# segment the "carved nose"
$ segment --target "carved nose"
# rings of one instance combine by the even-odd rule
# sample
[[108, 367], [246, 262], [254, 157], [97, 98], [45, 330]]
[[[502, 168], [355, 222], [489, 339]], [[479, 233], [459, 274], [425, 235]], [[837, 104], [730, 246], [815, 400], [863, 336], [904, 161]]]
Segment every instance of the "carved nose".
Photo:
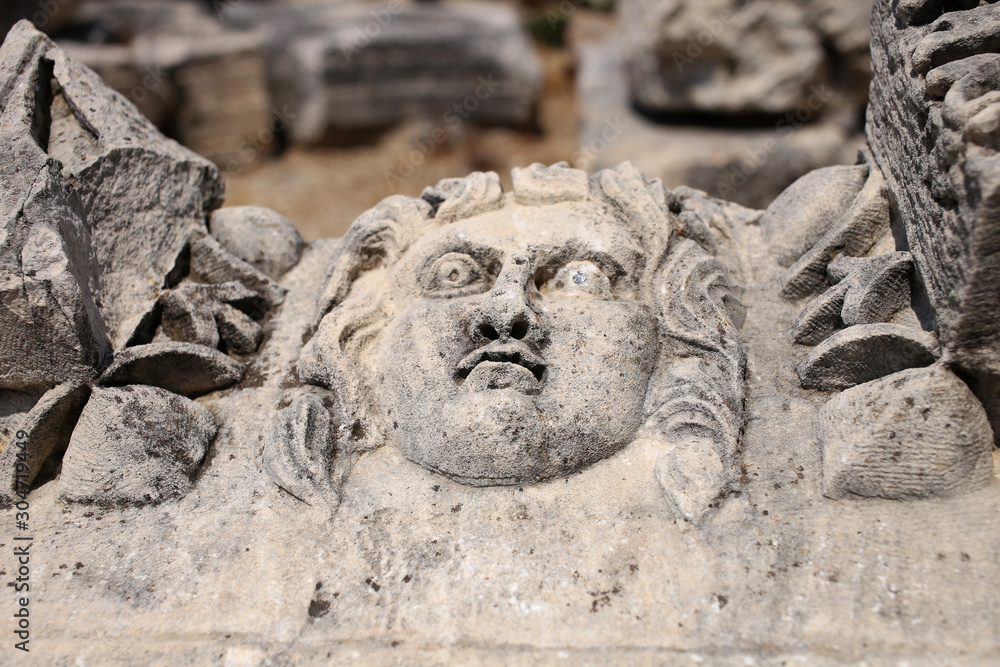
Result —
[[537, 316], [528, 305], [528, 291], [532, 286], [530, 263], [526, 257], [517, 255], [508, 259], [489, 294], [482, 304], [473, 324], [472, 337], [479, 342], [502, 340], [526, 340], [537, 343], [540, 336], [540, 327]]

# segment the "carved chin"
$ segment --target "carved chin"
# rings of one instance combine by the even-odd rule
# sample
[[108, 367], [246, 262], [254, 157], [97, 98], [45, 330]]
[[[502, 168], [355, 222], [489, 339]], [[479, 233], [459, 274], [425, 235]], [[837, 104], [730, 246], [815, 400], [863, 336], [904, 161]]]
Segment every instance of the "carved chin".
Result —
[[[568, 475], [612, 455], [632, 441], [640, 420], [623, 419], [603, 430], [570, 414], [556, 414], [538, 405], [544, 401], [513, 386], [465, 394], [461, 399], [442, 405], [437, 418], [430, 427], [425, 420], [398, 424], [389, 439], [408, 460], [460, 483], [475, 486], [508, 485], [532, 483]], [[528, 378], [537, 385], [537, 381], [529, 372], [526, 377], [515, 376], [513, 382], [527, 384]], [[505, 374], [483, 373], [493, 379], [512, 377]]]

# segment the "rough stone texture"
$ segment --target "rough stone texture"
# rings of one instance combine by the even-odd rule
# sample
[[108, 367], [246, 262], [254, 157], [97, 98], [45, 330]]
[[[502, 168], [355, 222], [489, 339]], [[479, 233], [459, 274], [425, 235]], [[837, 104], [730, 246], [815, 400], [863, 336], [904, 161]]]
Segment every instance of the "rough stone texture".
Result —
[[127, 348], [116, 356], [115, 361], [100, 378], [101, 384], [110, 386], [140, 384], [150, 385], [188, 396], [195, 396], [226, 388], [239, 381], [243, 376], [244, 365], [221, 352], [198, 344], [176, 342], [144, 344]]
[[[886, 322], [902, 309], [910, 306], [911, 286], [911, 279], [913, 264], [910, 254], [905, 252], [897, 252], [858, 261], [856, 266], [844, 279], [848, 286], [841, 315], [846, 326]], [[835, 259], [834, 264], [841, 258], [852, 259], [842, 255]]]
[[[18, 388], [86, 378], [106, 365], [111, 347], [122, 348], [144, 322], [173, 273], [193, 231], [205, 231], [205, 214], [219, 203], [222, 185], [214, 166], [161, 136], [126, 99], [108, 90], [97, 77], [24, 22], [10, 31], [0, 53], [0, 102], [3, 106], [3, 146], [8, 153], [2, 164], [12, 172], [2, 180], [14, 191], [2, 197], [4, 210], [5, 279], [34, 271], [33, 280], [7, 286], [4, 330], [11, 329], [5, 340], [20, 340], [21, 344], [4, 347], [3, 386]], [[43, 313], [64, 312], [68, 316], [52, 323]]]
[[95, 388], [77, 423], [64, 458], [58, 484], [59, 496], [68, 501], [105, 505], [142, 504], [181, 497], [190, 490], [199, 465], [216, 433], [216, 423], [209, 410], [191, 401], [156, 387], [126, 386], [114, 388]]
[[[45, 463], [54, 454], [59, 454], [67, 448], [74, 425], [91, 393], [90, 386], [66, 383], [45, 393], [26, 415], [12, 425], [10, 435], [0, 456], [0, 473], [5, 477], [0, 484], [0, 501], [10, 502], [19, 487], [28, 488], [42, 470]], [[23, 448], [16, 446], [18, 442], [26, 443]]]
[[781, 295], [790, 299], [812, 296], [827, 286], [827, 267], [838, 255], [859, 256], [868, 253], [879, 239], [889, 233], [889, 205], [884, 178], [878, 169], [870, 169], [866, 183], [845, 212], [808, 251], [797, 260], [782, 276]]
[[266, 310], [264, 299], [256, 292], [239, 282], [212, 284], [187, 283], [165, 293], [161, 298], [161, 326], [164, 333], [175, 341], [194, 343], [212, 348], [218, 347], [220, 340], [226, 345], [226, 349], [241, 354], [249, 354], [257, 350], [263, 336], [262, 328], [253, 318], [262, 316]]
[[993, 469], [992, 434], [985, 410], [966, 385], [942, 364], [927, 368], [908, 370], [847, 390], [830, 400], [819, 413], [817, 420], [818, 435], [823, 451], [823, 494], [831, 498], [841, 498], [848, 494], [892, 499], [935, 496], [945, 497], [977, 490], [990, 483]]
[[831, 335], [837, 330], [843, 328], [842, 310], [844, 305], [844, 300], [850, 284], [842, 281], [831, 287], [811, 301], [807, 305], [800, 314], [794, 326], [793, 339], [795, 343], [807, 345], [817, 345]]
[[905, 369], [929, 365], [934, 362], [941, 352], [935, 334], [893, 324], [871, 324], [850, 327], [831, 336], [811, 351], [806, 359], [798, 368], [798, 373], [804, 387], [829, 391], [846, 389]]
[[783, 191], [766, 210], [760, 221], [765, 237], [780, 266], [789, 267], [818, 243], [831, 227], [844, 215], [868, 179], [868, 167], [864, 165], [850, 166], [835, 166], [811, 171]]
[[231, 253], [273, 279], [277, 279], [293, 267], [299, 261], [305, 242], [293, 224], [276, 212], [268, 208], [253, 206], [221, 208], [212, 213], [209, 224], [211, 234]]
[[[1000, 129], [994, 122], [996, 89], [995, 59], [989, 55], [1000, 49], [999, 6], [987, 4], [962, 11], [943, 11], [962, 7], [920, 0], [902, 4], [898, 18], [892, 2], [881, 0], [874, 5], [872, 50], [874, 79], [868, 117], [868, 134], [875, 158], [885, 174], [910, 251], [914, 257], [920, 289], [927, 295], [944, 351], [970, 377], [986, 405], [995, 405], [1000, 389], [1000, 305], [1000, 241], [1000, 160], [994, 143]], [[1000, 423], [1000, 415], [991, 408], [994, 431]]]
[[312, 506], [320, 505], [335, 508], [339, 493], [339, 483], [334, 483], [331, 478], [334, 474], [334, 457], [336, 446], [336, 433], [334, 424], [327, 406], [316, 396], [301, 392], [289, 398], [290, 405], [276, 412], [264, 436], [260, 457], [262, 468], [279, 488], [296, 498]]
[[227, 24], [266, 29], [270, 34], [267, 50], [271, 92], [276, 108], [292, 112], [288, 123], [291, 140], [299, 144], [343, 139], [346, 132], [383, 128], [408, 117], [441, 117], [447, 128], [471, 118], [479, 123], [532, 126], [541, 86], [540, 67], [512, 9], [483, 3], [447, 5], [393, 3], [379, 9], [356, 3], [272, 7], [245, 3], [224, 8]]
[[221, 284], [234, 282], [241, 283], [258, 294], [268, 306], [280, 304], [284, 297], [284, 290], [266, 275], [228, 251], [212, 236], [205, 236], [191, 244], [191, 276], [206, 283]]

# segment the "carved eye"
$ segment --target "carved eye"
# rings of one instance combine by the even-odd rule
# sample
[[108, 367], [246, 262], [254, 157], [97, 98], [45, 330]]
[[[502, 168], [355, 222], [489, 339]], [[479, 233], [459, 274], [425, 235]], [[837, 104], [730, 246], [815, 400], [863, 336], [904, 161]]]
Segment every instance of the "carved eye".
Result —
[[486, 277], [486, 273], [478, 262], [466, 253], [450, 252], [435, 260], [425, 275], [424, 288], [426, 292], [440, 294], [446, 296], [455, 296], [474, 293], [487, 289], [489, 285]]
[[575, 260], [568, 263], [561, 268], [539, 288], [541, 293], [563, 298], [612, 298], [610, 280], [603, 270], [593, 262], [586, 260]]

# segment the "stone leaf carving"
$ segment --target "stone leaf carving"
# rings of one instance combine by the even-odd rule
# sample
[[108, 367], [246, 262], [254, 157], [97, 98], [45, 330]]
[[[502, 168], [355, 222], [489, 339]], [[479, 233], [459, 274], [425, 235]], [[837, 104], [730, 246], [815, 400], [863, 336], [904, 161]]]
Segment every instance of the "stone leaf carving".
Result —
[[834, 166], [813, 170], [797, 180], [780, 194], [767, 208], [760, 220], [760, 225], [769, 248], [780, 266], [788, 268], [818, 243], [849, 208], [866, 182], [869, 170], [867, 165]]
[[291, 404], [277, 411], [265, 431], [261, 455], [261, 465], [274, 483], [287, 493], [311, 506], [320, 505], [334, 508], [339, 494], [332, 481], [337, 437], [335, 425], [328, 409], [318, 397], [300, 391], [289, 399]]
[[796, 343], [816, 345], [839, 329], [848, 326], [888, 322], [900, 311], [911, 306], [912, 257], [907, 252], [895, 252], [868, 258], [857, 258], [840, 255], [828, 267], [828, 276], [835, 285], [809, 303], [796, 321], [793, 338]]
[[811, 249], [799, 258], [781, 277], [781, 295], [788, 299], [797, 299], [814, 295], [828, 285], [826, 268], [837, 255], [861, 256], [869, 252], [878, 240], [889, 233], [889, 202], [885, 181], [880, 171], [870, 166], [867, 181], [848, 209]]
[[110, 388], [96, 387], [75, 428], [65, 455], [57, 486], [60, 496], [68, 501], [106, 505], [148, 504], [181, 497], [191, 489], [200, 463], [216, 434], [216, 421], [207, 409], [190, 400], [156, 387], [136, 386]]
[[937, 338], [933, 333], [894, 324], [872, 324], [851, 327], [838, 332], [817, 346], [797, 369], [803, 387], [828, 391], [841, 390], [891, 374], [904, 369], [930, 365], [941, 355]]
[[217, 350], [200, 345], [180, 342], [164, 342], [129, 347], [117, 355], [114, 362], [101, 376], [100, 383], [106, 386], [137, 385], [141, 384], [159, 387], [186, 396], [196, 396], [229, 387], [242, 379], [244, 370], [243, 364]]
[[263, 337], [263, 330], [251, 315], [261, 318], [267, 307], [260, 295], [239, 282], [229, 282], [216, 285], [188, 283], [166, 292], [161, 298], [162, 314], [161, 323], [164, 333], [176, 341], [194, 343], [212, 348], [218, 347], [220, 339], [225, 343], [226, 349], [238, 354], [251, 354], [257, 350]]
[[265, 274], [234, 255], [212, 236], [206, 235], [191, 243], [191, 277], [205, 283], [216, 284], [239, 282], [260, 295], [269, 307], [279, 305], [284, 299], [285, 290]]
[[976, 490], [987, 485], [992, 477], [992, 434], [985, 410], [966, 385], [941, 363], [926, 368], [906, 370], [847, 390], [831, 399], [817, 415], [817, 429], [823, 456], [823, 494], [834, 499], [850, 495], [896, 499], [906, 499], [932, 496], [947, 497]]

